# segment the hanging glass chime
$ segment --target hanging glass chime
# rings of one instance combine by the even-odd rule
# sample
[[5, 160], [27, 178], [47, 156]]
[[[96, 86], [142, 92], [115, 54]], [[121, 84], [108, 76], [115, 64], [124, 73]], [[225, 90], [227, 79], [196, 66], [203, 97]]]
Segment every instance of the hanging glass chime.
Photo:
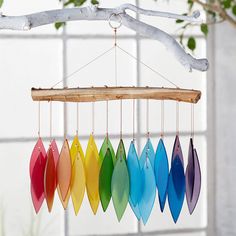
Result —
[[[185, 195], [190, 215], [197, 206], [201, 188], [201, 173], [200, 164], [195, 146], [193, 145], [194, 135], [194, 113], [193, 104], [200, 100], [201, 91], [180, 89], [172, 82], [161, 75], [162, 77], [177, 88], [117, 87], [117, 62], [116, 53], [117, 49], [134, 59], [160, 76], [160, 74], [119, 46], [116, 41], [116, 28], [114, 28], [115, 34], [115, 45], [104, 53], [92, 60], [88, 65], [102, 56], [114, 49], [115, 53], [115, 67], [116, 87], [81, 88], [69, 89], [57, 89], [55, 93], [53, 88], [47, 90], [39, 89], [32, 89], [32, 99], [39, 101], [39, 120], [38, 139], [33, 150], [30, 161], [31, 196], [35, 212], [38, 213], [45, 199], [49, 213], [53, 208], [53, 203], [56, 190], [64, 209], [67, 208], [70, 197], [72, 201], [75, 214], [78, 214], [82, 204], [86, 190], [91, 209], [94, 214], [98, 212], [100, 202], [104, 213], [112, 203], [119, 222], [125, 213], [128, 203], [137, 219], [142, 221], [144, 225], [147, 223], [157, 199], [161, 212], [163, 212], [168, 198], [169, 207], [174, 223], [178, 221], [184, 201]], [[71, 148], [66, 136], [59, 154], [56, 142], [52, 137], [52, 103], [54, 101], [77, 102], [77, 125], [76, 134], [73, 139]], [[179, 101], [191, 102], [191, 135], [189, 145], [187, 168], [185, 172], [183, 154], [180, 142], [179, 125]], [[176, 135], [171, 158], [169, 162], [164, 140], [164, 103], [165, 99], [176, 100]], [[147, 140], [140, 156], [137, 151], [139, 149], [135, 140], [135, 99], [146, 99]], [[92, 131], [89, 138], [85, 155], [78, 137], [79, 106], [78, 102], [92, 102]], [[120, 138], [117, 150], [115, 154], [108, 132], [108, 100], [120, 100]], [[156, 99], [161, 100], [161, 135], [155, 152], [153, 146], [149, 129], [149, 99]], [[106, 135], [99, 152], [94, 138], [95, 108], [95, 101], [106, 101]], [[133, 99], [133, 138], [130, 144], [127, 157], [122, 133], [123, 111], [122, 105], [125, 99]], [[50, 101], [50, 144], [46, 153], [40, 133], [40, 101]], [[77, 72], [86, 67], [82, 66]]]

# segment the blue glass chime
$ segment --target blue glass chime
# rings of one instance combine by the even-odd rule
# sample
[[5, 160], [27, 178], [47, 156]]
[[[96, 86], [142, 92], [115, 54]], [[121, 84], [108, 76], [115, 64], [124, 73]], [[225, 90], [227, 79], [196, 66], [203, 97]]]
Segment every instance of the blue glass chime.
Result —
[[[130, 188], [129, 203], [137, 219], [142, 220], [144, 224], [146, 224], [153, 208], [156, 195], [156, 187], [158, 191], [158, 198], [161, 212], [163, 213], [167, 197], [172, 217], [175, 223], [176, 223], [179, 217], [184, 201], [185, 193], [189, 211], [192, 215], [198, 201], [201, 187], [201, 172], [197, 152], [193, 145], [193, 114], [191, 115], [191, 135], [189, 147], [188, 162], [185, 174], [184, 169], [184, 162], [183, 155], [179, 138], [178, 124], [179, 108], [179, 102], [176, 108], [177, 132], [173, 148], [171, 160], [170, 171], [169, 168], [168, 158], [163, 138], [164, 128], [164, 101], [162, 101], [161, 110], [162, 115], [161, 124], [162, 128], [161, 137], [156, 148], [156, 154], [149, 136], [148, 125], [149, 114], [148, 101], [147, 104], [147, 130], [148, 138], [140, 157], [139, 159], [135, 148], [134, 139], [130, 145], [127, 160], [130, 182]], [[193, 105], [191, 105], [192, 112], [193, 112]]]

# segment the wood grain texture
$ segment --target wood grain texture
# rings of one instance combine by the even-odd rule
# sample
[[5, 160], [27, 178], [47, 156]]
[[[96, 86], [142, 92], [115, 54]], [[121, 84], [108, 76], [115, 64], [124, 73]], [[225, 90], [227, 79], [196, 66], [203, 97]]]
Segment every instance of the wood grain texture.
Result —
[[33, 101], [50, 101], [73, 102], [82, 102], [105, 101], [110, 100], [133, 99], [142, 99], [165, 100], [174, 100], [182, 102], [197, 103], [201, 96], [201, 91], [196, 90], [175, 88], [151, 87], [94, 87], [90, 88], [74, 88], [52, 89], [40, 89], [32, 88], [31, 93]]

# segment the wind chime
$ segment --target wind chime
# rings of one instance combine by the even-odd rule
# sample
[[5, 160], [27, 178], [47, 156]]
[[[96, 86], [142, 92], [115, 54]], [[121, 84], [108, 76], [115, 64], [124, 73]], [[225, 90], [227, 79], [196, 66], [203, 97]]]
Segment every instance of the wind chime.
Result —
[[[105, 213], [112, 198], [113, 205], [119, 222], [129, 204], [138, 220], [142, 220], [145, 225], [152, 211], [157, 191], [161, 213], [164, 209], [167, 198], [173, 221], [177, 222], [182, 208], [185, 196], [190, 214], [192, 214], [198, 201], [201, 187], [201, 172], [197, 152], [193, 145], [194, 129], [194, 105], [200, 98], [202, 92], [195, 90], [181, 89], [169, 80], [152, 68], [136, 58], [117, 44], [117, 29], [122, 25], [122, 17], [118, 14], [112, 14], [110, 18], [115, 17], [120, 17], [119, 26], [115, 27], [109, 22], [115, 33], [115, 41], [114, 46], [74, 72], [69, 77], [78, 72], [112, 50], [115, 50], [115, 71], [116, 87], [69, 88], [55, 89], [59, 82], [49, 89], [38, 89], [32, 88], [32, 97], [34, 101], [38, 101], [39, 119], [39, 125], [38, 140], [33, 150], [30, 162], [31, 192], [33, 204], [37, 214], [45, 199], [49, 211], [51, 213], [56, 189], [65, 210], [71, 197], [76, 216], [81, 206], [86, 189], [92, 212], [96, 214], [100, 202]], [[141, 87], [117, 87], [117, 49], [134, 59], [175, 86], [175, 88]], [[56, 141], [52, 137], [52, 101], [75, 102], [77, 114], [77, 126], [76, 133], [71, 148], [66, 137], [59, 153]], [[164, 100], [176, 100], [176, 135], [169, 169], [168, 158], [164, 142]], [[187, 166], [185, 171], [183, 156], [179, 136], [179, 102], [187, 102], [191, 104], [191, 131]], [[146, 99], [147, 142], [139, 158], [135, 146], [135, 99]], [[92, 132], [89, 138], [85, 156], [78, 137], [79, 130], [78, 126], [79, 102], [92, 102]], [[120, 100], [120, 139], [116, 154], [109, 138], [108, 129], [108, 122], [109, 100]], [[149, 99], [160, 100], [161, 108], [161, 132], [160, 139], [155, 153], [151, 140], [149, 129]], [[125, 99], [133, 99], [133, 139], [130, 144], [127, 157], [122, 137], [122, 104]], [[95, 142], [94, 133], [94, 107], [96, 101], [106, 101], [106, 135], [99, 152]], [[50, 142], [47, 153], [40, 135], [40, 101], [48, 101], [50, 105]]]

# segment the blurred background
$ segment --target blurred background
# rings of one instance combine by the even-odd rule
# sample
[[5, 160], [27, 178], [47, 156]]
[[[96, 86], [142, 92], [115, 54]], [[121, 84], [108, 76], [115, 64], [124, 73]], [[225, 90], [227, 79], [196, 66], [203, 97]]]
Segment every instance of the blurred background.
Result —
[[[202, 188], [200, 198], [194, 213], [190, 217], [185, 200], [179, 222], [174, 225], [167, 203], [164, 214], [160, 213], [157, 198], [150, 218], [146, 226], [137, 221], [129, 206], [118, 224], [112, 203], [104, 215], [100, 205], [97, 215], [93, 216], [86, 194], [79, 215], [75, 217], [71, 200], [68, 210], [64, 212], [56, 193], [52, 214], [48, 213], [45, 201], [39, 215], [34, 214], [30, 191], [29, 162], [31, 153], [37, 139], [38, 123], [38, 104], [31, 100], [31, 87], [50, 87], [58, 81], [65, 78], [60, 86], [115, 86], [114, 67], [114, 50], [68, 80], [66, 76], [113, 45], [114, 33], [107, 22], [81, 22], [68, 22], [65, 27], [58, 30], [52, 25], [35, 28], [28, 32], [0, 31], [0, 69], [1, 73], [0, 100], [1, 111], [0, 118], [0, 236], [43, 236], [116, 235], [120, 234], [129, 235], [207, 236], [216, 235], [236, 235], [236, 210], [235, 206], [236, 192], [234, 182], [236, 170], [234, 144], [236, 137], [234, 130], [236, 114], [235, 97], [236, 29], [227, 22], [210, 25], [207, 39], [199, 27], [191, 27], [186, 30], [183, 39], [183, 44], [187, 45], [190, 35], [196, 40], [196, 49], [192, 52], [186, 45], [186, 50], [198, 58], [208, 57], [211, 66], [207, 73], [195, 71], [189, 73], [159, 42], [142, 37], [122, 26], [118, 31], [118, 44], [123, 48], [164, 75], [182, 88], [198, 89], [202, 91], [202, 97], [199, 103], [195, 105], [195, 143], [198, 153], [202, 171]], [[145, 67], [118, 51], [118, 84], [132, 86], [171, 86]], [[76, 130], [76, 104], [55, 103], [53, 105], [53, 134], [60, 148], [65, 134], [71, 143]], [[62, 3], [55, 0], [48, 1], [44, 0], [5, 0], [1, 10], [5, 15], [18, 15], [64, 7]], [[183, 0], [166, 1], [138, 0], [125, 1], [147, 9], [168, 11], [181, 14], [188, 11], [189, 4]], [[180, 103], [180, 138], [186, 167], [191, 124], [191, 104]], [[176, 129], [176, 117], [175, 102], [167, 101], [165, 105], [165, 141], [168, 154], [170, 160]], [[85, 152], [89, 135], [92, 130], [92, 106], [89, 102], [79, 105], [79, 137]], [[136, 142], [139, 155], [146, 141], [146, 101], [137, 101], [136, 118]], [[150, 134], [155, 150], [160, 137], [161, 123], [161, 101], [150, 101]], [[120, 132], [119, 101], [111, 101], [109, 105], [109, 131], [114, 149], [117, 148]], [[178, 41], [181, 26], [173, 20], [155, 17], [140, 16], [133, 14], [134, 17], [160, 28], [174, 36]], [[95, 105], [95, 136], [98, 148], [102, 143], [106, 130], [106, 104], [98, 101]], [[130, 117], [133, 101], [125, 101], [123, 108], [123, 130], [125, 147], [127, 151], [132, 137], [132, 121]], [[49, 103], [41, 103], [41, 132], [46, 150], [49, 143]], [[123, 0], [101, 0], [100, 7], [113, 7], [123, 3]], [[204, 10], [196, 5], [202, 13], [202, 19], [206, 18]]]

